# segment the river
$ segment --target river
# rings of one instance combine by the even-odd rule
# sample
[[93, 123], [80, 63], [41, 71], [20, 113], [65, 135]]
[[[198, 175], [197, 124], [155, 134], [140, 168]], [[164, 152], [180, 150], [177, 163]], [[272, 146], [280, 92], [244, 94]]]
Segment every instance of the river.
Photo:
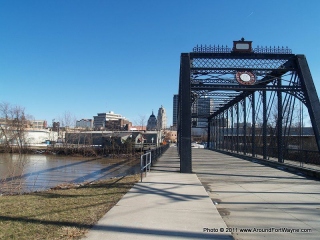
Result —
[[123, 159], [101, 158], [100, 157], [92, 158], [75, 157], [55, 155], [31, 155], [25, 154], [21, 155], [17, 154], [0, 154], [0, 193], [22, 193], [46, 190], [47, 189], [63, 184], [72, 183], [79, 183], [88, 182], [122, 176], [139, 172], [139, 165], [133, 164], [129, 164], [127, 160]]

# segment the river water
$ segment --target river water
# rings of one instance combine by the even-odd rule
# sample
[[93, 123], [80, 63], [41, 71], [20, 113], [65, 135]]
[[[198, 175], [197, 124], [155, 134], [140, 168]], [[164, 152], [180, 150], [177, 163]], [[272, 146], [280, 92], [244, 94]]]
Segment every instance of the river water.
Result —
[[128, 160], [122, 159], [100, 158], [91, 158], [75, 157], [52, 155], [30, 155], [26, 154], [22, 155], [16, 154], [0, 154], [0, 193], [16, 193], [40, 191], [48, 189], [63, 184], [88, 182], [122, 176], [130, 174], [138, 173], [140, 167], [136, 164], [128, 163]]

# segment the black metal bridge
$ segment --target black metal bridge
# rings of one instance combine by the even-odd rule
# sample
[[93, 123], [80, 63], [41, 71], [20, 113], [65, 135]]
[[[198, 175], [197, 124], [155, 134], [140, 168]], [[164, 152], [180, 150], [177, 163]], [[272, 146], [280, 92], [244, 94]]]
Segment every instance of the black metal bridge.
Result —
[[[311, 150], [320, 156], [320, 103], [308, 65], [305, 55], [295, 55], [288, 47], [253, 47], [251, 42], [243, 39], [233, 42], [233, 48], [221, 46], [196, 46], [191, 53], [181, 53], [178, 105], [178, 149], [180, 157], [180, 171], [184, 173], [192, 173], [191, 136], [191, 130], [192, 126], [204, 127], [207, 137], [207, 148], [222, 150], [253, 157], [260, 156], [264, 159], [276, 157], [279, 163], [290, 157], [289, 150], [292, 150], [291, 155], [304, 150]], [[312, 141], [305, 141], [305, 128], [308, 124], [312, 129]]]

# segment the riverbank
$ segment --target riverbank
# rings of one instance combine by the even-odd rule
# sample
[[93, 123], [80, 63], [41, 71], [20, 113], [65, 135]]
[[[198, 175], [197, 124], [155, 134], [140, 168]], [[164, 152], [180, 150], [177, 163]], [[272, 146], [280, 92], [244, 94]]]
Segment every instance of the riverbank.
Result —
[[7, 195], [20, 194], [46, 190], [62, 184], [90, 182], [105, 179], [135, 174], [140, 172], [140, 158], [124, 154], [93, 157], [35, 154], [0, 154], [0, 194]]
[[83, 185], [73, 185], [66, 189], [53, 189], [46, 191], [21, 195], [9, 196], [0, 196], [0, 239], [79, 239], [109, 210], [118, 202], [121, 198], [139, 179], [139, 174], [106, 180], [99, 181]]
[[15, 145], [13, 146], [0, 146], [0, 153], [35, 154], [58, 155], [72, 156], [93, 157], [110, 155], [120, 155], [135, 156], [141, 154], [141, 149], [135, 149], [122, 147], [108, 148], [103, 148], [99, 146], [98, 147], [92, 146], [80, 145], [82, 146], [74, 145], [60, 145], [54, 146], [48, 145], [38, 146], [40, 145], [27, 146], [19, 147]]

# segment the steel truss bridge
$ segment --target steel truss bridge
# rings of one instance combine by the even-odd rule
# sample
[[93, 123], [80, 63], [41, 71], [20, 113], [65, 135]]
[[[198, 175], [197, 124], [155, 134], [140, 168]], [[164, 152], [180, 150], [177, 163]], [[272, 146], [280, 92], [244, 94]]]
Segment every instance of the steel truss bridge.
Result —
[[[257, 157], [258, 155], [264, 159], [277, 158], [278, 162], [283, 162], [290, 147], [296, 150], [310, 149], [314, 148], [320, 157], [320, 103], [308, 65], [305, 55], [295, 55], [288, 47], [252, 47], [252, 42], [242, 39], [233, 43], [233, 48], [221, 46], [196, 46], [191, 53], [181, 53], [178, 105], [178, 149], [180, 157], [180, 172], [187, 173], [192, 173], [191, 140], [191, 133], [192, 119], [206, 119], [207, 148], [228, 151], [248, 156]], [[202, 111], [192, 112], [192, 106], [200, 99], [213, 98], [213, 111]], [[312, 127], [312, 143], [306, 144], [303, 138], [303, 127], [309, 123]], [[301, 137], [292, 140], [293, 131]]]

